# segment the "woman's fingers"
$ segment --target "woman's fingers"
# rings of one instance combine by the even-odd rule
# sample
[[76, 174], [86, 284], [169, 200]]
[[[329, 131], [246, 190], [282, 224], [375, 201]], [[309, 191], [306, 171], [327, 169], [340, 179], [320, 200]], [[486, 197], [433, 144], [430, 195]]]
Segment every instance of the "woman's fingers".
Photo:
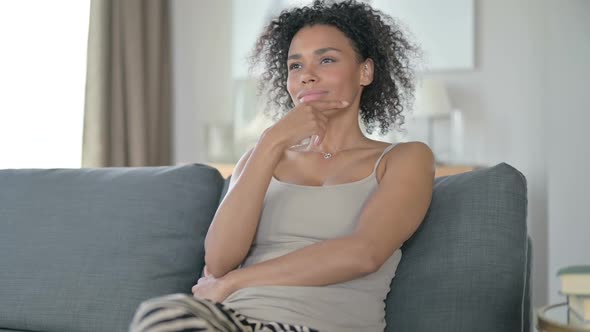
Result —
[[317, 136], [315, 143], [316, 146], [319, 146], [323, 140], [325, 136], [329, 119], [328, 116], [327, 116], [320, 111], [316, 111], [318, 112], [315, 112], [318, 120], [318, 126], [320, 129]]
[[279, 121], [268, 129], [267, 129], [265, 137], [269, 137], [269, 139], [279, 140], [284, 147], [289, 147], [301, 142], [307, 138], [311, 138], [307, 144], [309, 146], [317, 145], [323, 141], [326, 133], [329, 117], [324, 111], [330, 110], [341, 109], [348, 107], [349, 103], [345, 101], [331, 100], [316, 100], [298, 104], [294, 109], [289, 112]]
[[327, 124], [328, 120], [328, 117], [320, 111], [315, 111], [314, 114], [318, 120], [325, 124]]
[[344, 101], [332, 101], [317, 100], [309, 102], [307, 104], [319, 110], [339, 109], [344, 108], [348, 106], [348, 102]]
[[316, 137], [316, 139], [314, 142], [315, 145], [318, 146], [320, 145], [324, 138], [326, 133], [326, 124], [324, 123], [320, 123], [319, 125], [320, 129]]
[[311, 144], [316, 146], [320, 145], [324, 138], [326, 133], [327, 125], [329, 119], [326, 115], [322, 113], [322, 110], [337, 109], [344, 108], [349, 104], [344, 101], [313, 101], [308, 104], [313, 108], [317, 126], [318, 127], [318, 131], [312, 138]]
[[325, 135], [326, 134], [316, 135], [316, 140], [314, 141], [314, 145], [317, 146], [319, 146], [323, 140], [323, 139]]

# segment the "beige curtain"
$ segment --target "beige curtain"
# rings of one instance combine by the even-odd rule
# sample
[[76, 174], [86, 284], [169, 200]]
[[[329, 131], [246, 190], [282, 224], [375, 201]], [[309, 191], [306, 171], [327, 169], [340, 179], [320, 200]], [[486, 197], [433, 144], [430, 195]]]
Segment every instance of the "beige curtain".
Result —
[[171, 137], [170, 59], [168, 7], [168, 0], [92, 0], [91, 5], [87, 68], [82, 167], [137, 166], [148, 166], [167, 165], [171, 163]]

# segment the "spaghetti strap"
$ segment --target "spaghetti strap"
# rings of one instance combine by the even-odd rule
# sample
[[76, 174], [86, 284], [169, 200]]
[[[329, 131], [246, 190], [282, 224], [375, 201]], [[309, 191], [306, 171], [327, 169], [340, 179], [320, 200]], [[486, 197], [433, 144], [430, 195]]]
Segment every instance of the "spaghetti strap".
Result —
[[374, 173], [376, 173], [378, 166], [380, 162], [386, 153], [392, 149], [397, 143], [394, 143], [385, 148], [383, 152], [377, 160], [374, 167], [373, 172]]

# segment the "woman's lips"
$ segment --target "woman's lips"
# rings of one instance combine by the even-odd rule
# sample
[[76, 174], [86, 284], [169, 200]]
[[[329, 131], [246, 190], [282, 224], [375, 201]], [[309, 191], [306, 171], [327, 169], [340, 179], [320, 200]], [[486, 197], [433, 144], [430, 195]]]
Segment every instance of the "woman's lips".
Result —
[[320, 92], [322, 93], [315, 93], [306, 95], [300, 98], [299, 101], [301, 103], [310, 101], [317, 100], [321, 98], [328, 93], [324, 92]]

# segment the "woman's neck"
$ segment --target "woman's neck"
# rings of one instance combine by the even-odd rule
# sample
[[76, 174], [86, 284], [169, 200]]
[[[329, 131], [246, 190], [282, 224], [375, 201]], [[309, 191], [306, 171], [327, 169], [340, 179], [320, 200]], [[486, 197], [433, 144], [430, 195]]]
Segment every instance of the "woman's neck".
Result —
[[358, 120], [358, 115], [355, 114], [354, 121], [351, 116], [334, 117], [329, 119], [326, 128], [326, 133], [320, 145], [311, 145], [311, 148], [325, 152], [334, 152], [366, 146], [370, 139], [366, 138], [361, 129]]

